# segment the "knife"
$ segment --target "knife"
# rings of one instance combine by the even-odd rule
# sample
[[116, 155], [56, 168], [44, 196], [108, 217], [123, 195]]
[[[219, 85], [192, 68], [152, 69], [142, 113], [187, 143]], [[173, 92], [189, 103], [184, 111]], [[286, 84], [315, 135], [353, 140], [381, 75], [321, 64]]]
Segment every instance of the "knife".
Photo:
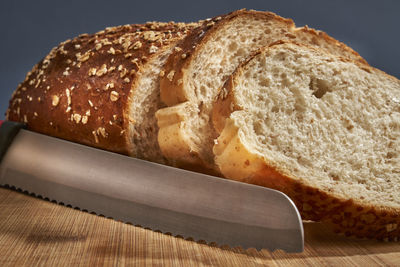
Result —
[[304, 248], [304, 234], [302, 220], [293, 202], [284, 194], [278, 191], [254, 185], [247, 184], [175, 168], [141, 160], [40, 134], [24, 129], [22, 124], [6, 121], [0, 125], [0, 185], [18, 188], [57, 202], [125, 222], [163, 232], [181, 236], [199, 241], [214, 242], [222, 246], [276, 250], [281, 249], [287, 252], [302, 252]]

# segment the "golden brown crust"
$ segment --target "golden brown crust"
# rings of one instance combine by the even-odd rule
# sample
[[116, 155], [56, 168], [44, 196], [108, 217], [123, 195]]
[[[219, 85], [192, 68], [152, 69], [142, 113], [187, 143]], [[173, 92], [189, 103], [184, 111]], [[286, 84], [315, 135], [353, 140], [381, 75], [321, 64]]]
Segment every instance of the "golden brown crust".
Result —
[[84, 34], [74, 39], [65, 41], [55, 48], [27, 74], [25, 81], [20, 84], [14, 93], [7, 112], [8, 120], [24, 122], [31, 130], [88, 145], [124, 154], [132, 154], [130, 146], [128, 109], [137, 79], [136, 73], [169, 44], [183, 37], [189, 29], [193, 28], [195, 24], [188, 25], [181, 23], [161, 23], [151, 22], [146, 24], [136, 25], [127, 25], [109, 28], [92, 35]]
[[[292, 176], [289, 172], [276, 166], [271, 162], [267, 162], [265, 158], [250, 152], [241, 141], [238, 128], [229, 117], [232, 112], [243, 109], [236, 102], [234, 89], [241, 73], [246, 64], [261, 53], [267, 53], [271, 47], [287, 43], [295, 48], [299, 46], [306, 47], [319, 53], [324, 53], [312, 46], [293, 42], [279, 41], [267, 47], [262, 48], [251, 56], [237, 68], [221, 89], [214, 104], [213, 115], [214, 126], [220, 135], [214, 149], [214, 154], [216, 158], [216, 163], [225, 177], [248, 183], [272, 188], [284, 192], [294, 201], [300, 212], [303, 219], [326, 222], [335, 232], [354, 236], [396, 241], [400, 236], [400, 210], [381, 206], [373, 206], [358, 200], [346, 199], [330, 191], [326, 191], [318, 188], [297, 177]], [[370, 72], [376, 72], [391, 79], [395, 78], [361, 62], [338, 57], [342, 62], [352, 62], [365, 71]]]

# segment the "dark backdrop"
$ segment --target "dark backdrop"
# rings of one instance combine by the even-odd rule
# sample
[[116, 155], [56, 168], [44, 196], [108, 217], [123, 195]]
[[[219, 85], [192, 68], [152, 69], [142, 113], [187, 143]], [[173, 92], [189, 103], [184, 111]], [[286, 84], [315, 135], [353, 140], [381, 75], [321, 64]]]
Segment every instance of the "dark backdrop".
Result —
[[394, 0], [338, 0], [334, 1], [312, 0], [282, 0], [278, 1], [258, 0], [249, 0], [245, 1], [227, 0], [223, 1], [213, 0], [182, 1], [174, 0], [157, 1], [147, 0], [134, 1], [108, 0], [85, 1], [67, 0], [62, 1], [38, 0], [34, 1], [0, 0], [0, 119], [4, 119], [4, 114], [8, 104], [8, 100], [16, 87], [24, 78], [27, 71], [61, 41], [71, 38], [82, 33], [93, 33], [106, 27], [124, 24], [141, 23], [154, 20], [165, 21], [171, 20], [188, 22], [218, 15], [242, 8], [272, 11], [284, 17], [291, 17], [298, 26], [307, 25], [324, 31], [355, 49], [372, 65], [400, 79], [400, 44], [400, 1]]

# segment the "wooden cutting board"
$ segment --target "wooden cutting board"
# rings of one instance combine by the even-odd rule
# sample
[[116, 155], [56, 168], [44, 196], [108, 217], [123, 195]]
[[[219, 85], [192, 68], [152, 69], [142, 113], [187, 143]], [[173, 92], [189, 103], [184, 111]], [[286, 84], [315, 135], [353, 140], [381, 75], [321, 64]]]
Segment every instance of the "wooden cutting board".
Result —
[[100, 265], [115, 266], [135, 265], [142, 266], [299, 266], [400, 266], [400, 244], [348, 238], [330, 233], [323, 224], [315, 223], [305, 223], [305, 252], [291, 255], [281, 251], [270, 252], [266, 250], [258, 251], [254, 249], [243, 250], [239, 248], [220, 248], [158, 233], [56, 204], [5, 188], [0, 188], [0, 266], [31, 266], [35, 265], [56, 266], [73, 266], [77, 265], [88, 266], [96, 266]]

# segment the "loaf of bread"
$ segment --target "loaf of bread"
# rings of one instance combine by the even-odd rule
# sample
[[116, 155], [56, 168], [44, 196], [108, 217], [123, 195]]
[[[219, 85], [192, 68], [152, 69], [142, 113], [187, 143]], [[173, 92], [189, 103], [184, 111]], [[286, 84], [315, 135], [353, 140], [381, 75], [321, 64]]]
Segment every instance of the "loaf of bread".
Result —
[[334, 54], [339, 55], [367, 64], [359, 55], [350, 48], [330, 37], [325, 33], [304, 27], [296, 28], [292, 20], [283, 18], [269, 12], [240, 10], [229, 14], [204, 21], [203, 25], [194, 30], [178, 43], [174, 51], [167, 60], [160, 83], [162, 101], [170, 107], [159, 110], [156, 114], [160, 130], [158, 140], [164, 156], [180, 167], [197, 166], [197, 169], [207, 170], [214, 170], [212, 148], [216, 135], [211, 122], [211, 116], [212, 104], [219, 89], [227, 78], [241, 62], [254, 51], [261, 47], [272, 43], [278, 40], [294, 40], [312, 45], [329, 51]]
[[215, 127], [220, 134], [214, 147], [215, 160], [223, 175], [232, 179], [277, 189], [285, 193], [296, 203], [303, 219], [327, 222], [340, 232], [361, 237], [396, 240], [400, 235], [400, 81], [395, 78], [364, 64], [333, 55], [303, 44], [279, 42], [259, 51], [238, 67], [222, 88], [214, 105], [213, 120]]
[[65, 41], [55, 48], [27, 74], [25, 81], [19, 85], [12, 98], [6, 115], [8, 120], [24, 122], [31, 130], [72, 141], [157, 162], [164, 162], [157, 140], [158, 130], [154, 114], [162, 105], [159, 99], [159, 73], [165, 61], [178, 40], [198, 24], [168, 23], [157, 23], [153, 22], [141, 25], [128, 25], [109, 28], [92, 35], [84, 34], [72, 40]]
[[400, 81], [372, 67], [352, 49], [323, 33], [306, 27], [296, 28], [293, 22], [269, 12], [239, 10], [226, 15], [196, 23], [150, 23], [109, 28], [92, 35], [85, 34], [62, 43], [33, 68], [13, 94], [6, 116], [8, 120], [23, 122], [31, 130], [87, 145], [152, 161], [208, 173], [277, 189], [289, 195], [297, 205], [304, 219], [328, 222], [339, 232], [357, 236], [396, 240], [400, 234], [400, 128]]

